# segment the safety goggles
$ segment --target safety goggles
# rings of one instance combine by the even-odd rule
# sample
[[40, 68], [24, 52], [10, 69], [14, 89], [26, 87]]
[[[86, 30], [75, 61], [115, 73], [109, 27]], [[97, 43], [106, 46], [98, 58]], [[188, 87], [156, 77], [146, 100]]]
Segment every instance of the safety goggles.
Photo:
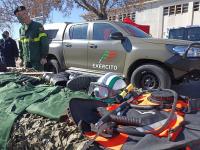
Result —
[[97, 98], [103, 99], [108, 98], [114, 98], [118, 93], [119, 95], [120, 90], [114, 90], [110, 88], [106, 85], [103, 85], [96, 82], [91, 82], [90, 85], [88, 93], [89, 95], [93, 95], [92, 94]]

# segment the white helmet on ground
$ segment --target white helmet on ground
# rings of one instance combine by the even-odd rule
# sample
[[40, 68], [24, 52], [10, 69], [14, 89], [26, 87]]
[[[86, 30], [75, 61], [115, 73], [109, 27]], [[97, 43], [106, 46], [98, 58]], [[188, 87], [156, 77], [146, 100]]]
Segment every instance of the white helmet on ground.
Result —
[[114, 73], [113, 73], [109, 72], [111, 73], [106, 73], [106, 74], [99, 78], [97, 82], [94, 82], [90, 83], [89, 93], [91, 96], [92, 92], [96, 98], [101, 98], [99, 99], [106, 98], [112, 98], [116, 96], [120, 91], [126, 87], [126, 83], [125, 82], [122, 78], [122, 77]]

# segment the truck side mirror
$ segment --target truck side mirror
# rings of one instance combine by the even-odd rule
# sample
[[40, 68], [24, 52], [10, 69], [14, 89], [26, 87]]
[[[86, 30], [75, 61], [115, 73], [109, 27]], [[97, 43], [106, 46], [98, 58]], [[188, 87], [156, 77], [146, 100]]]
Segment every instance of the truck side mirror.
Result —
[[124, 40], [125, 38], [121, 32], [115, 32], [110, 34], [110, 38], [116, 40]]

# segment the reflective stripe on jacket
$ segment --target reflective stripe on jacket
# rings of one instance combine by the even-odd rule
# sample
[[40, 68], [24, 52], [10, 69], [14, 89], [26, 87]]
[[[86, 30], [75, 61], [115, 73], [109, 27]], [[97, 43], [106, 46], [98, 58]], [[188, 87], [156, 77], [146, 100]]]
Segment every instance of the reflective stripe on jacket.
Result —
[[28, 62], [38, 62], [42, 59], [40, 58], [44, 58], [47, 56], [49, 48], [49, 44], [47, 35], [44, 31], [43, 27], [40, 23], [33, 21], [28, 25], [22, 25], [22, 27], [20, 29], [20, 38], [19, 42], [20, 56], [23, 61]]

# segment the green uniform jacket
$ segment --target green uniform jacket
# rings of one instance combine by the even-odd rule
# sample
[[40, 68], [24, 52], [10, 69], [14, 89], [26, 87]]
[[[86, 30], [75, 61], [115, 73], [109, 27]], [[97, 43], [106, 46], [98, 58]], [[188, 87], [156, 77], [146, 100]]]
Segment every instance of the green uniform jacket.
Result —
[[[34, 21], [30, 21], [32, 22], [28, 25], [23, 24], [19, 31], [20, 35], [19, 47], [20, 51], [20, 58], [26, 63], [24, 64], [30, 63], [35, 69], [39, 69], [38, 68], [39, 65], [40, 67], [40, 62], [41, 58], [46, 58], [49, 48], [49, 44], [47, 35], [44, 31], [43, 25], [39, 23]], [[37, 67], [35, 68], [35, 64]]]

